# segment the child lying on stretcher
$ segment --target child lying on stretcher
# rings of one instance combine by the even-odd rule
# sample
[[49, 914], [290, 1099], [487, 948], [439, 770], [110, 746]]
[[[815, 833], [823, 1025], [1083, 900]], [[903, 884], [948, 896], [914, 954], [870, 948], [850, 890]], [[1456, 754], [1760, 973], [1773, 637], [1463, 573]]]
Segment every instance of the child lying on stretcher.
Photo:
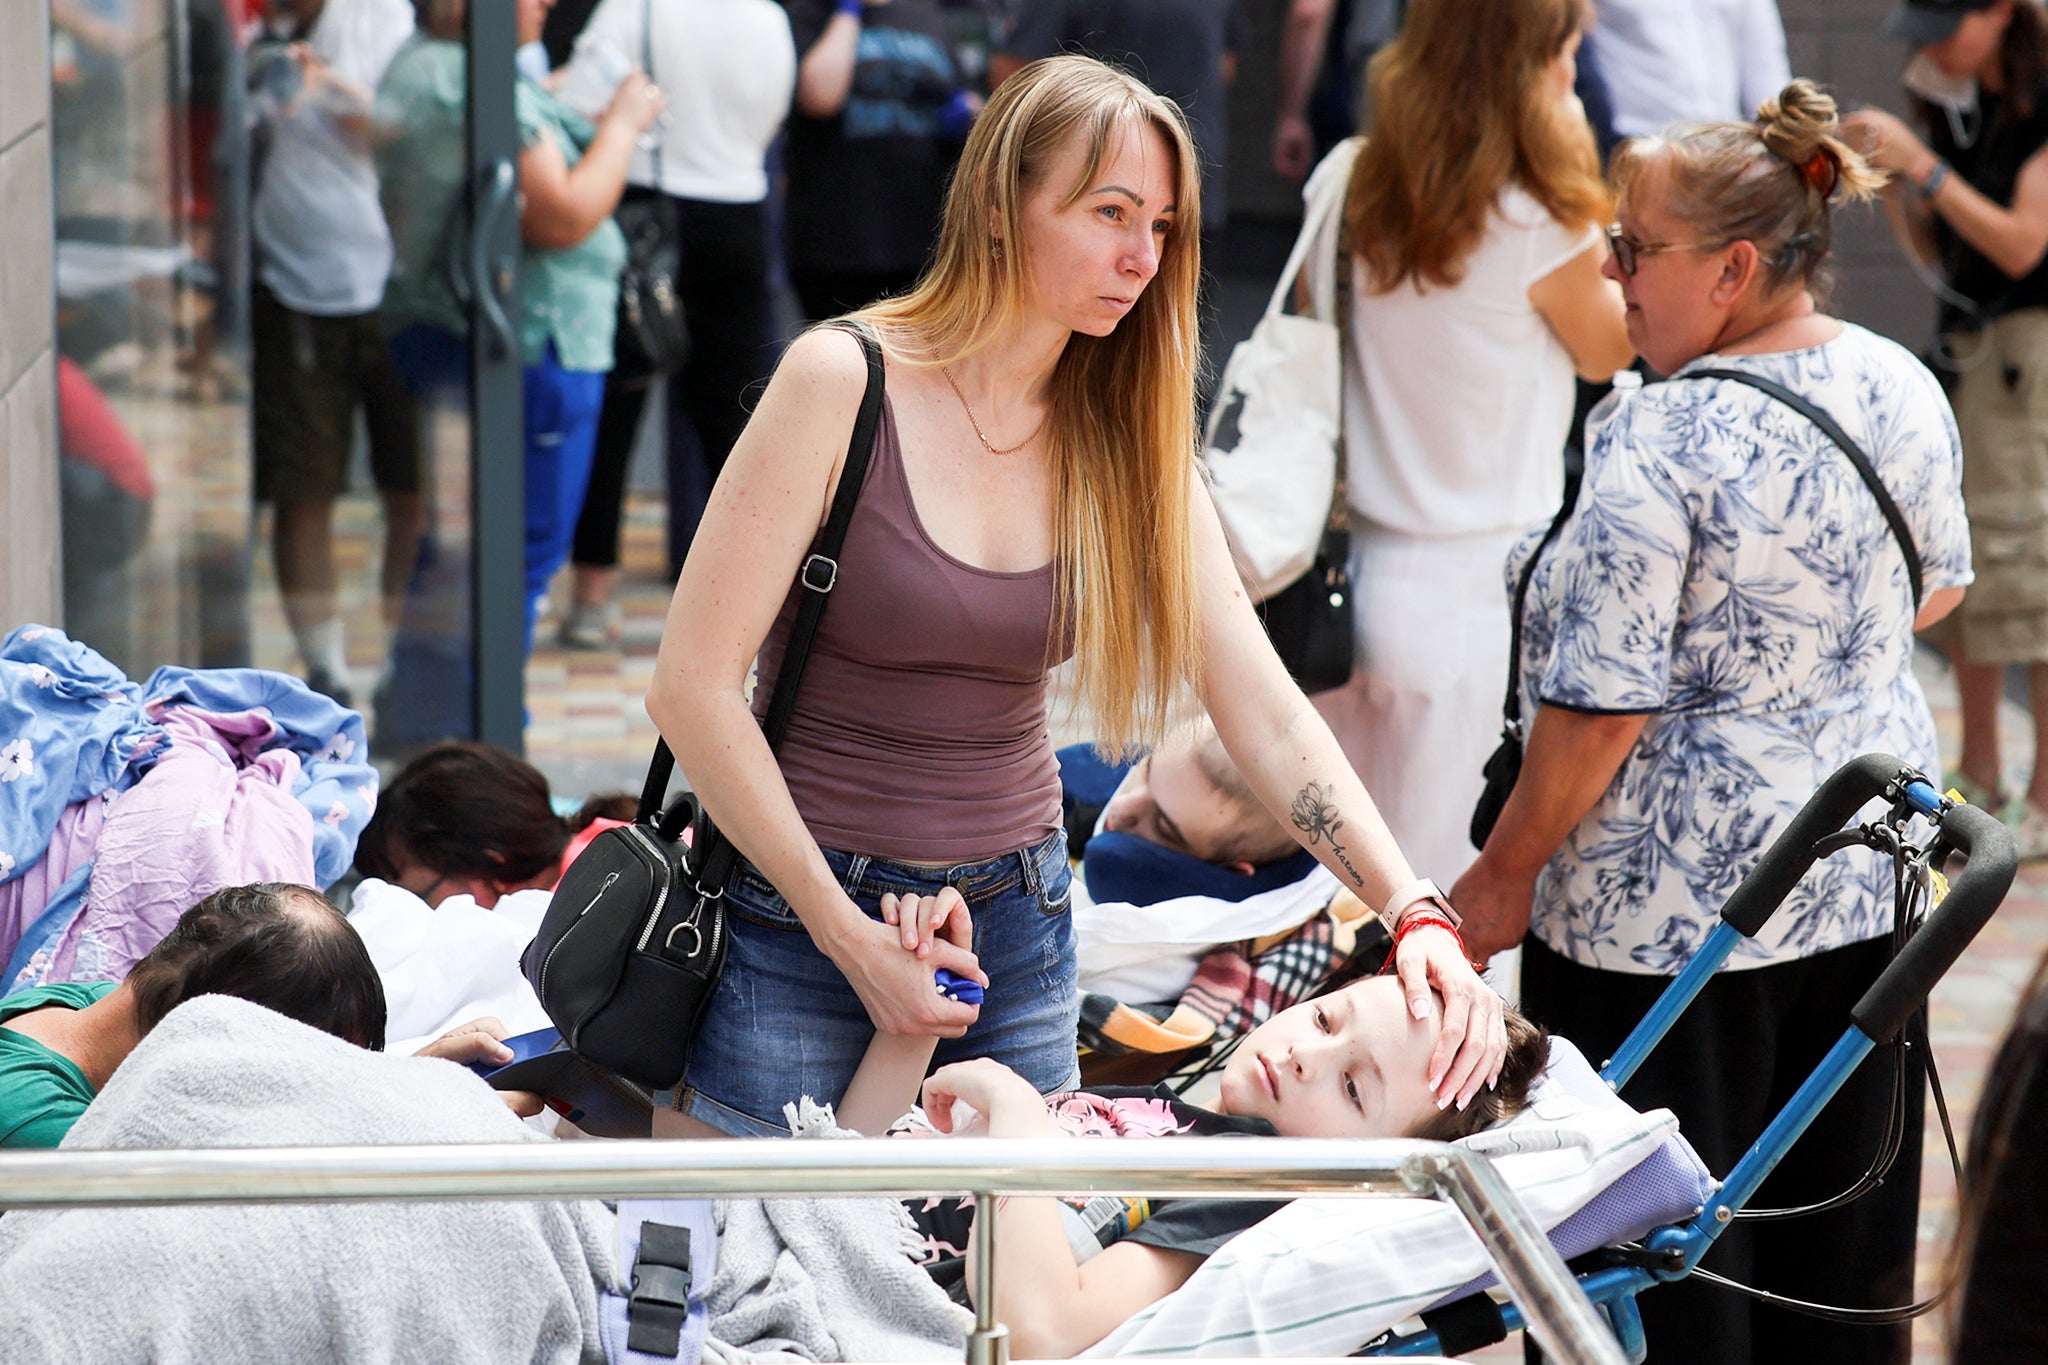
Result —
[[[1277, 1014], [1246, 1037], [1225, 1066], [1214, 1111], [1184, 1103], [1164, 1088], [1107, 1088], [1045, 1098], [1014, 1071], [987, 1059], [948, 1065], [922, 1082], [922, 1109], [891, 1131], [1008, 1137], [1228, 1135], [1452, 1140], [1509, 1118], [1523, 1109], [1549, 1055], [1547, 1034], [1511, 1009], [1504, 1012], [1509, 1044], [1497, 1074], [1462, 1106], [1440, 1109], [1430, 1082], [1443, 1016], [1441, 1005], [1424, 1020], [1414, 1019], [1395, 977], [1367, 978]], [[1278, 1202], [1229, 1199], [1097, 1199], [1005, 1198], [996, 1249], [1000, 1264], [1031, 1268], [999, 1277], [997, 1315], [1009, 1328], [1016, 1355], [1040, 1359], [1073, 1357], [1179, 1286], [1229, 1239], [1279, 1209]], [[930, 1055], [929, 1040], [882, 1036], [873, 1044], [840, 1109], [841, 1125], [878, 1132], [906, 1103]], [[959, 1299], [974, 1219], [968, 1200], [928, 1200], [908, 1206], [928, 1246], [927, 1269]]]

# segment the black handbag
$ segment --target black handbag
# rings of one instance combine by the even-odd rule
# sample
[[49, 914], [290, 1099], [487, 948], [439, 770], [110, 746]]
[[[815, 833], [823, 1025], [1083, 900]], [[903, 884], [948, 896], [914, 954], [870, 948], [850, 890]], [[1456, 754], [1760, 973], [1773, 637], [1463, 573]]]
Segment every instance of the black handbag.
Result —
[[1304, 574], [1260, 604], [1260, 615], [1276, 653], [1305, 693], [1315, 693], [1343, 686], [1352, 676], [1354, 657], [1354, 624], [1352, 619], [1348, 529], [1335, 526], [1326, 529], [1311, 567]]
[[[1572, 511], [1578, 489], [1575, 483], [1568, 487], [1564, 504], [1519, 577], [1513, 604], [1508, 688], [1504, 704], [1503, 740], [1483, 766], [1484, 787], [1474, 810], [1469, 831], [1472, 843], [1482, 851], [1519, 776], [1524, 752], [1520, 699], [1520, 643], [1523, 607], [1533, 569]], [[1923, 599], [1923, 565], [1906, 522], [1865, 452], [1825, 411], [1798, 393], [1772, 380], [1742, 370], [1714, 368], [1689, 372], [1676, 379], [1725, 379], [1760, 391], [1811, 420], [1848, 458], [1869, 489], [1904, 557], [1915, 611]]]
[[[691, 340], [679, 288], [682, 267], [680, 215], [675, 201], [664, 191], [629, 186], [613, 216], [625, 240], [627, 256], [620, 274], [614, 346], [614, 373], [635, 378], [649, 378], [680, 371], [690, 358]], [[654, 81], [651, 41], [651, 2], [643, 7], [643, 72]], [[653, 150], [656, 185], [660, 183], [661, 145], [658, 135]]]
[[[675, 762], [665, 739], [657, 743], [633, 822], [599, 835], [564, 873], [536, 935], [521, 957], [521, 968], [568, 1047], [595, 1065], [653, 1090], [674, 1087], [685, 1072], [693, 1040], [717, 986], [727, 948], [723, 891], [740, 855], [689, 793], [661, 809]], [[778, 749], [794, 710], [798, 688], [839, 568], [837, 562], [868, 465], [879, 420], [884, 381], [881, 348], [871, 330], [855, 324], [868, 364], [868, 382], [829, 517], [797, 576], [804, 590], [763, 727], [771, 751]]]

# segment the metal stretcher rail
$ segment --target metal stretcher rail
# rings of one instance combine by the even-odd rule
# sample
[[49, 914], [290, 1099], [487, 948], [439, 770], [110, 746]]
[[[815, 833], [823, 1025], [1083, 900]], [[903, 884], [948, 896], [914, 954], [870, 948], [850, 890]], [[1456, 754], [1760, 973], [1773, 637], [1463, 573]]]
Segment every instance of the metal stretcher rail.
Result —
[[979, 1201], [975, 1265], [977, 1317], [967, 1348], [968, 1365], [1004, 1365], [1008, 1333], [995, 1318], [994, 1196], [1088, 1192], [1137, 1195], [1371, 1194], [1430, 1197], [1450, 1201], [1467, 1217], [1550, 1359], [1564, 1365], [1621, 1365], [1624, 1357], [1610, 1330], [1527, 1210], [1486, 1159], [1440, 1142], [1305, 1140], [1253, 1143], [1212, 1136], [1141, 1145], [1110, 1140], [990, 1139], [957, 1144], [866, 1142], [587, 1142], [536, 1144], [0, 1153], [0, 1209], [172, 1204], [571, 1198], [973, 1194]]

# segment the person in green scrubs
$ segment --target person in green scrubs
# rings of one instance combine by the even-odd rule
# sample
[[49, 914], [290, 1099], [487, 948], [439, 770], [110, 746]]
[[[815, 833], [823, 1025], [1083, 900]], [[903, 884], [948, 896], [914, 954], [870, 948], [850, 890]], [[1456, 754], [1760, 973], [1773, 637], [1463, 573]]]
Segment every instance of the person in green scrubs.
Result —
[[[195, 905], [123, 981], [66, 983], [34, 988], [0, 999], [0, 1148], [54, 1148], [145, 1035], [176, 1005], [205, 994], [232, 994], [370, 1050], [382, 1050], [387, 1009], [381, 981], [361, 939], [333, 903], [311, 888], [278, 882], [224, 888]], [[455, 1029], [421, 1051], [457, 1062], [508, 1062], [512, 1054], [498, 1041], [506, 1031], [497, 1020], [481, 1019]]]

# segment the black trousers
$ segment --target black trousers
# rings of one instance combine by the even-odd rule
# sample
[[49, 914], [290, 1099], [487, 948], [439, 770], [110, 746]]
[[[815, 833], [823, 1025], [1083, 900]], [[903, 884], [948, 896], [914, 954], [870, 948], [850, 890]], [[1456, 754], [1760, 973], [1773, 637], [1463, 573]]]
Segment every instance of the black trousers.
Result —
[[[715, 203], [676, 198], [681, 239], [680, 289], [692, 343], [689, 364], [666, 380], [669, 390], [668, 479], [669, 497], [668, 552], [671, 571], [680, 568], [702, 513], [704, 499], [747, 420], [774, 359], [766, 204]], [[617, 565], [621, 514], [631, 452], [649, 390], [649, 376], [615, 369], [608, 378], [590, 481], [572, 547], [572, 562], [591, 568]]]
[[[1849, 1025], [1849, 1010], [1891, 958], [1888, 938], [1791, 962], [1715, 976], [1621, 1093], [1637, 1109], [1668, 1107], [1714, 1175], [1724, 1178]], [[1748, 1285], [1802, 1300], [1849, 1307], [1901, 1306], [1912, 1300], [1926, 1077], [1918, 1047], [1907, 1064], [1906, 1131], [1890, 1174], [1880, 1186], [1844, 1208], [1791, 1221], [1735, 1222], [1701, 1260], [1701, 1267]], [[1910, 1327], [1837, 1324], [1793, 1313], [1690, 1278], [1646, 1290], [1640, 1298], [1650, 1361], [1727, 1365], [1885, 1365], [1910, 1359]], [[1752, 1208], [1790, 1207], [1819, 1201], [1848, 1189], [1869, 1168], [1883, 1132], [1895, 1075], [1894, 1053], [1882, 1046], [1855, 1071], [1749, 1203]], [[1596, 1065], [1609, 1058], [1669, 983], [1669, 978], [1605, 972], [1571, 962], [1533, 937], [1524, 940], [1521, 1007], [1528, 1015], [1577, 1044]]]

